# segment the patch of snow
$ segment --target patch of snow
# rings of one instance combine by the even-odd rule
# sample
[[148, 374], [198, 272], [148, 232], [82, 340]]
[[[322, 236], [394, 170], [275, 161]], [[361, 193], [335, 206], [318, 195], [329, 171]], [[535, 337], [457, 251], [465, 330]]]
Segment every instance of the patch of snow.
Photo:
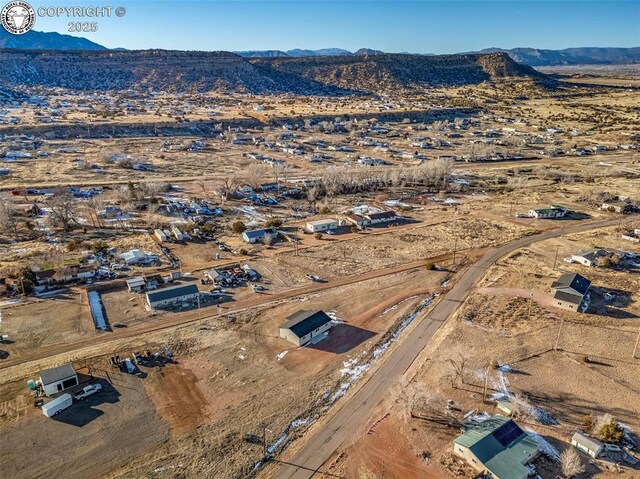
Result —
[[539, 445], [541, 454], [555, 461], [560, 461], [560, 454], [557, 449], [553, 446], [541, 436], [530, 428], [525, 428], [525, 432]]
[[287, 433], [282, 433], [275, 442], [267, 447], [267, 450], [270, 454], [276, 451], [281, 444], [286, 440], [288, 435]]
[[590, 304], [591, 299], [590, 292], [588, 292], [583, 299], [581, 308], [581, 312], [585, 313]]
[[300, 418], [291, 422], [290, 427], [295, 429], [296, 428], [306, 425], [312, 422], [311, 418], [306, 418], [302, 419]]
[[337, 316], [335, 311], [328, 311], [330, 312], [326, 312], [326, 315], [330, 317], [332, 320], [333, 324], [339, 324], [344, 323], [344, 320], [340, 318]]

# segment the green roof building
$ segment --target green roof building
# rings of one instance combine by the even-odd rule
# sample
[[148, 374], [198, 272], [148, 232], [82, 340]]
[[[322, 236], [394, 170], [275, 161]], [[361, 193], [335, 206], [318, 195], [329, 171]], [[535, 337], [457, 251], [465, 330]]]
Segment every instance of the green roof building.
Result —
[[454, 452], [480, 472], [485, 472], [495, 479], [526, 479], [531, 472], [528, 464], [538, 455], [539, 449], [538, 443], [528, 435], [512, 420], [503, 416], [497, 415], [483, 421], [469, 421], [462, 429], [463, 433], [454, 440]]

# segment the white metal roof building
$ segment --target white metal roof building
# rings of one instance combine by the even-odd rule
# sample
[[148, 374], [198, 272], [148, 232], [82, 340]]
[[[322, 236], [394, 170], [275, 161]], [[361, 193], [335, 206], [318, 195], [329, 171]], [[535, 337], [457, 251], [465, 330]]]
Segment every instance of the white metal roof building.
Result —
[[333, 219], [320, 219], [322, 220], [311, 221], [307, 222], [306, 227], [308, 231], [315, 232], [321, 232], [330, 230], [338, 228], [338, 222]]
[[40, 372], [40, 382], [44, 391], [47, 396], [50, 396], [64, 390], [79, 385], [77, 374], [70, 362], [65, 364], [54, 368], [44, 370]]

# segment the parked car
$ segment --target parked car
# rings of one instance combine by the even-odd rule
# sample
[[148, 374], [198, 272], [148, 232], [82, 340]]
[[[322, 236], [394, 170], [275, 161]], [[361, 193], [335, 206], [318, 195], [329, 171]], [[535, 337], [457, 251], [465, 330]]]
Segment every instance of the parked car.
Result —
[[258, 284], [253, 284], [252, 287], [253, 291], [256, 292], [262, 292], [266, 290], [267, 289], [263, 286]]
[[306, 278], [312, 281], [317, 282], [322, 282], [322, 278], [321, 278], [318, 276], [309, 274], [305, 274]]
[[80, 391], [74, 394], [74, 400], [81, 401], [90, 396], [102, 390], [102, 384], [96, 383], [85, 387]]

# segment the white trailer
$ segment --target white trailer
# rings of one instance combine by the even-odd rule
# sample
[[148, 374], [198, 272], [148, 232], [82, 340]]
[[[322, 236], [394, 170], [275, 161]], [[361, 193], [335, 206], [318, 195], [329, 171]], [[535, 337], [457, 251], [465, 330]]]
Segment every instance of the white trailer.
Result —
[[71, 406], [73, 402], [73, 397], [69, 394], [64, 394], [59, 397], [45, 404], [41, 407], [44, 415], [47, 417], [51, 417], [57, 414], [61, 411]]

